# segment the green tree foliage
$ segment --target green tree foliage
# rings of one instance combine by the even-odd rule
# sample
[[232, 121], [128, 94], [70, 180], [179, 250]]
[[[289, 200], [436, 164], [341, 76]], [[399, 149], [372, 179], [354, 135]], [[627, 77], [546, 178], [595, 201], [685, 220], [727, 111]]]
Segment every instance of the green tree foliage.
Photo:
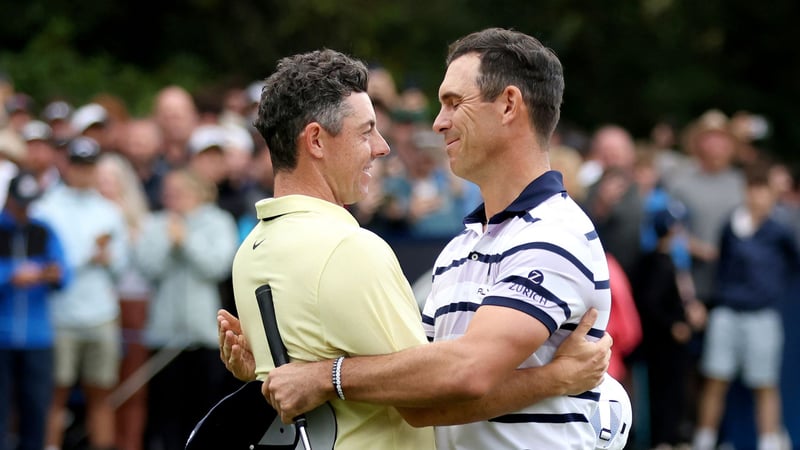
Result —
[[712, 106], [731, 114], [742, 109], [766, 115], [773, 125], [772, 138], [764, 144], [783, 156], [795, 159], [794, 150], [800, 143], [800, 113], [795, 106], [800, 98], [800, 61], [793, 46], [800, 40], [794, 21], [800, 16], [800, 5], [793, 0], [754, 2], [750, 0], [617, 0], [595, 1], [579, 0], [499, 1], [477, 0], [233, 0], [144, 0], [132, 1], [0, 0], [3, 24], [0, 28], [0, 68], [11, 75], [17, 88], [43, 101], [58, 95], [79, 103], [102, 91], [121, 96], [135, 113], [147, 113], [154, 91], [167, 84], [179, 84], [193, 91], [249, 82], [269, 75], [280, 56], [322, 47], [335, 48], [388, 68], [401, 86], [418, 85], [433, 99], [444, 69], [443, 61], [447, 44], [465, 33], [489, 26], [512, 27], [536, 36], [557, 52], [564, 63], [567, 86], [562, 118], [589, 130], [602, 123], [615, 122], [628, 127], [639, 137], [645, 137], [655, 120], [668, 116], [683, 124]]

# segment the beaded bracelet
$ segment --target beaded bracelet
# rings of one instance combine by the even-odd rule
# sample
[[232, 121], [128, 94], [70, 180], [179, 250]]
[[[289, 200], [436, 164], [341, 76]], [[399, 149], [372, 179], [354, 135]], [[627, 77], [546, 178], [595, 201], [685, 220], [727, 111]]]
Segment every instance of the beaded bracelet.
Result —
[[345, 400], [345, 398], [342, 387], [341, 370], [342, 364], [345, 357], [340, 355], [334, 362], [332, 369], [332, 382], [335, 389], [337, 395], [340, 400]]

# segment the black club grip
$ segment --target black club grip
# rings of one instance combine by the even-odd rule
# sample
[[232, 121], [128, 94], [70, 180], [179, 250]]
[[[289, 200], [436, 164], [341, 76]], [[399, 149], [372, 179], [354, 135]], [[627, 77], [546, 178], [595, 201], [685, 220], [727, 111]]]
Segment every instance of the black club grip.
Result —
[[270, 351], [275, 368], [288, 363], [288, 354], [281, 338], [277, 323], [270, 285], [266, 284], [257, 288], [255, 293], [263, 324], [267, 338]]

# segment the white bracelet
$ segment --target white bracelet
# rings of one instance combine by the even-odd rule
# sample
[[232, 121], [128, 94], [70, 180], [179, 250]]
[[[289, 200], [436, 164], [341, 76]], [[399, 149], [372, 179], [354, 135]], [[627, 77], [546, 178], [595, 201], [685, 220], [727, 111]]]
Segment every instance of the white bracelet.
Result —
[[341, 370], [342, 364], [345, 357], [340, 355], [334, 362], [332, 370], [332, 382], [335, 389], [337, 395], [339, 399], [344, 400], [345, 398], [342, 387]]

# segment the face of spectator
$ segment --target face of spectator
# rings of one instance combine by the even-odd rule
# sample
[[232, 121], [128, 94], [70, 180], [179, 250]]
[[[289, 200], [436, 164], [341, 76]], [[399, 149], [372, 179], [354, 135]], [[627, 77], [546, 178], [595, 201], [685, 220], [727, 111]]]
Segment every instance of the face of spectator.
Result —
[[66, 180], [68, 185], [78, 189], [88, 189], [96, 187], [96, 164], [78, 163], [69, 163], [66, 168]]
[[57, 151], [53, 145], [46, 141], [36, 139], [28, 142], [27, 146], [26, 165], [29, 170], [38, 176], [45, 172], [56, 164]]
[[350, 94], [344, 102], [348, 104], [349, 112], [342, 120], [342, 128], [338, 135], [334, 136], [322, 130], [320, 137], [325, 140], [324, 157], [325, 171], [324, 176], [336, 202], [343, 205], [353, 204], [365, 197], [368, 192], [371, 178], [370, 169], [373, 160], [386, 155], [390, 152], [388, 145], [377, 129], [375, 115], [369, 96], [363, 92]]
[[192, 156], [191, 163], [191, 167], [202, 177], [213, 184], [217, 184], [223, 181], [227, 175], [227, 165], [224, 151], [218, 147], [213, 147], [202, 151]]
[[237, 148], [230, 147], [232, 148], [226, 148], [225, 153], [225, 163], [227, 167], [229, 176], [239, 179], [244, 178], [249, 178], [249, 171], [253, 162], [253, 160], [251, 152]]
[[33, 120], [33, 116], [28, 112], [23, 110], [15, 111], [8, 115], [8, 124], [10, 128], [18, 132], [20, 132], [24, 126], [26, 124], [30, 121]]
[[753, 215], [762, 218], [768, 216], [772, 210], [775, 204], [776, 198], [774, 190], [767, 184], [758, 184], [754, 185], [748, 186], [746, 194], [746, 199], [747, 205]]
[[109, 134], [109, 124], [95, 124], [89, 127], [81, 134], [93, 139], [100, 144], [101, 148], [108, 149], [111, 141]]
[[162, 140], [160, 131], [158, 127], [154, 122], [146, 121], [132, 121], [126, 125], [126, 129], [121, 144], [121, 151], [131, 162], [135, 167], [147, 166], [157, 159], [162, 145]]
[[646, 192], [655, 187], [659, 179], [658, 171], [651, 165], [639, 165], [635, 167], [634, 174], [634, 179], [642, 192]]
[[178, 88], [166, 88], [159, 96], [157, 100], [155, 114], [156, 119], [163, 133], [166, 140], [171, 143], [185, 143], [197, 125], [198, 119], [198, 112], [190, 95], [186, 92]]
[[632, 169], [635, 161], [635, 145], [629, 134], [623, 129], [616, 127], [608, 127], [599, 131], [593, 140], [593, 146], [592, 150], [597, 156], [604, 168], [613, 168]]
[[165, 209], [175, 212], [182, 215], [192, 211], [203, 203], [203, 198], [202, 189], [198, 186], [183, 173], [175, 172], [167, 175], [163, 181], [162, 190], [162, 201]]
[[710, 131], [702, 134], [696, 138], [696, 155], [701, 161], [704, 167], [708, 170], [715, 171], [724, 169], [730, 166], [737, 145], [730, 135], [722, 132], [714, 131]]
[[55, 119], [48, 122], [52, 129], [53, 133], [53, 137], [57, 139], [68, 139], [74, 134], [73, 130], [69, 121], [65, 119]]
[[120, 199], [122, 192], [120, 180], [121, 176], [118, 172], [113, 164], [101, 161], [101, 162], [97, 164], [96, 174], [96, 185], [99, 192], [105, 197], [114, 201]]

